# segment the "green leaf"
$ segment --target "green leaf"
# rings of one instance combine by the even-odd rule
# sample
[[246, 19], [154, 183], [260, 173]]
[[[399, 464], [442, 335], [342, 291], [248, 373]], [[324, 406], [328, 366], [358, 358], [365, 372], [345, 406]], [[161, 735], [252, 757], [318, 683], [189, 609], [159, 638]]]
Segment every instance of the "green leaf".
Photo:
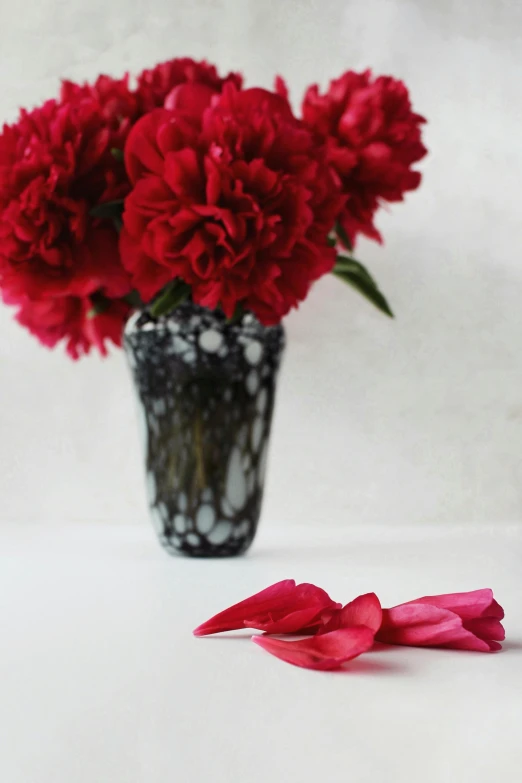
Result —
[[160, 293], [149, 308], [150, 314], [155, 318], [167, 314], [176, 308], [180, 304], [187, 299], [191, 291], [190, 286], [178, 279], [167, 285]]
[[119, 161], [123, 161], [124, 159], [124, 155], [123, 150], [122, 150], [118, 148], [111, 148], [111, 153], [114, 158]]
[[132, 307], [137, 309], [143, 307], [143, 302], [139, 294], [136, 290], [132, 290], [130, 293], [123, 297], [124, 301]]
[[123, 211], [123, 199], [111, 201], [99, 204], [92, 208], [89, 213], [92, 217], [113, 219], [117, 219], [121, 220], [121, 216]]
[[338, 261], [332, 273], [344, 282], [350, 285], [378, 308], [380, 311], [393, 318], [393, 313], [385, 297], [379, 290], [376, 283], [363, 265], [353, 259], [345, 257], [338, 257]]
[[239, 322], [242, 318], [246, 311], [242, 303], [238, 303], [233, 314], [227, 321], [228, 325], [233, 325]]
[[117, 233], [119, 234], [121, 231], [123, 227], [123, 222], [120, 216], [116, 217], [113, 217], [112, 220]]
[[345, 230], [338, 221], [335, 226], [335, 231], [338, 237], [345, 248], [352, 251], [352, 245], [348, 236]]
[[96, 292], [90, 296], [92, 306], [87, 312], [86, 316], [88, 319], [92, 319], [101, 314], [105, 312], [109, 309], [111, 302], [102, 293]]
[[365, 267], [355, 259], [351, 257], [340, 255], [338, 255], [334, 271], [342, 271], [354, 273], [366, 278], [368, 282], [376, 288], [378, 287], [376, 282]]

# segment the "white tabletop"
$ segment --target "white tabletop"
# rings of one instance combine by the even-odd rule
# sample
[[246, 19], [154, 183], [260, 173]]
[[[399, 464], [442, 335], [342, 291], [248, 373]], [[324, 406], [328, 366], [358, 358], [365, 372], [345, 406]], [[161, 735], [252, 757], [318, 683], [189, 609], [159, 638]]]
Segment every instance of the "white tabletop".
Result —
[[[522, 772], [522, 527], [371, 529], [347, 527], [341, 530], [277, 529], [266, 524], [249, 556], [220, 562], [170, 558], [158, 546], [148, 526], [0, 526], [0, 780], [4, 783], [266, 783], [349, 781], [353, 783], [480, 783], [493, 780], [519, 783]], [[426, 594], [491, 586], [506, 611], [506, 649], [497, 654], [394, 648], [365, 655], [337, 674], [301, 670], [275, 659], [251, 643], [247, 635], [195, 639], [190, 630], [217, 611], [282, 578], [315, 582], [343, 603], [362, 592], [375, 590], [386, 606]]]

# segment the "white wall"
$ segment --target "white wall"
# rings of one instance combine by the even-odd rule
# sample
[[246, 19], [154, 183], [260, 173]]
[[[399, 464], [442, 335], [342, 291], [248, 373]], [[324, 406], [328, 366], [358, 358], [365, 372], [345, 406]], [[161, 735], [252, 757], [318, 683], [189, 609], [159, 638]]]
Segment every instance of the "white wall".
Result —
[[[411, 89], [416, 109], [430, 118], [425, 137], [430, 151], [422, 189], [378, 219], [386, 246], [360, 243], [359, 256], [376, 275], [397, 313], [396, 322], [390, 322], [333, 279], [322, 280], [301, 310], [288, 319], [289, 345], [279, 395], [264, 524], [450, 523], [469, 524], [522, 519], [522, 281], [520, 188], [522, 168], [522, 4], [512, 0], [114, 0], [27, 0], [22, 4], [0, 0], [0, 117], [13, 120], [18, 105], [32, 105], [56, 92], [59, 76], [88, 79], [103, 71], [116, 74], [177, 55], [206, 57], [224, 69], [243, 69], [249, 83], [269, 86], [276, 72], [286, 75], [296, 104], [306, 84], [365, 66], [403, 78]], [[146, 518], [141, 459], [130, 383], [121, 353], [104, 362], [91, 357], [73, 365], [60, 351], [47, 352], [11, 320], [10, 310], [0, 310], [0, 498], [2, 519], [49, 521], [79, 520], [141, 522]]]

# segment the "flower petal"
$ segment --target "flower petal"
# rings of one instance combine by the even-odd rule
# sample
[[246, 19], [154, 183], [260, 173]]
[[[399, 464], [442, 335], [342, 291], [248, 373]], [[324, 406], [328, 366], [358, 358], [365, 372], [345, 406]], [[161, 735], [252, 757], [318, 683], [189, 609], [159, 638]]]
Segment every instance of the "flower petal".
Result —
[[374, 633], [365, 627], [352, 627], [339, 629], [330, 633], [293, 642], [271, 638], [266, 636], [253, 636], [252, 641], [276, 657], [296, 666], [318, 670], [329, 670], [338, 668], [344, 663], [369, 650], [373, 646]]
[[200, 636], [248, 627], [272, 633], [293, 633], [308, 627], [326, 609], [334, 609], [338, 607], [324, 590], [314, 585], [306, 583], [297, 585], [294, 580], [283, 580], [217, 614], [194, 630], [194, 635]]
[[197, 637], [229, 630], [236, 630], [244, 627], [244, 620], [248, 615], [248, 610], [256, 609], [257, 612], [261, 606], [269, 606], [273, 603], [287, 597], [294, 589], [296, 585], [295, 580], [283, 580], [220, 612], [196, 628], [193, 632]]
[[319, 626], [319, 617], [324, 609], [313, 606], [290, 613], [278, 620], [268, 620], [265, 622], [259, 619], [244, 620], [244, 627], [251, 628], [273, 634], [306, 633], [310, 628]]
[[129, 178], [134, 185], [141, 176], [148, 174], [162, 174], [164, 166], [164, 159], [157, 145], [156, 136], [162, 124], [171, 119], [171, 114], [164, 109], [157, 109], [141, 118], [134, 126], [129, 134], [125, 148], [125, 165]]
[[504, 612], [502, 608], [493, 598], [493, 591], [488, 588], [468, 592], [427, 596], [408, 602], [410, 604], [424, 603], [454, 612], [464, 620], [480, 617], [494, 617], [501, 620], [504, 616]]
[[318, 632], [322, 634], [341, 628], [357, 626], [363, 626], [368, 628], [375, 633], [379, 630], [382, 620], [382, 610], [380, 602], [375, 593], [370, 593], [359, 596], [340, 610], [334, 612], [330, 621]]
[[505, 631], [500, 621], [495, 618], [488, 617], [486, 618], [479, 618], [462, 622], [464, 627], [479, 638], [488, 641], [494, 640], [501, 641], [505, 639]]
[[464, 627], [462, 619], [456, 614], [448, 610], [422, 603], [410, 603], [383, 610], [383, 619], [381, 627], [375, 636], [376, 640], [386, 643], [411, 646], [442, 647], [471, 650], [486, 652], [497, 648], [476, 636]]

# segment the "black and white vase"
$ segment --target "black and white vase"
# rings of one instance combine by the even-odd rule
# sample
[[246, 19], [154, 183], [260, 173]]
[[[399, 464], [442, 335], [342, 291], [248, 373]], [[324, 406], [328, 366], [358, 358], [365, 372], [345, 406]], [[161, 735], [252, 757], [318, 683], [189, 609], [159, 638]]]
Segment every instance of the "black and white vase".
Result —
[[154, 318], [145, 310], [134, 313], [125, 327], [124, 346], [137, 391], [140, 416], [142, 420], [149, 503], [153, 522], [161, 543], [169, 552], [198, 557], [237, 556], [249, 547], [255, 535], [262, 502], [267, 454], [278, 371], [284, 346], [284, 332], [282, 326], [264, 327], [249, 313], [238, 322], [229, 324], [222, 313], [184, 303], [167, 316]]

